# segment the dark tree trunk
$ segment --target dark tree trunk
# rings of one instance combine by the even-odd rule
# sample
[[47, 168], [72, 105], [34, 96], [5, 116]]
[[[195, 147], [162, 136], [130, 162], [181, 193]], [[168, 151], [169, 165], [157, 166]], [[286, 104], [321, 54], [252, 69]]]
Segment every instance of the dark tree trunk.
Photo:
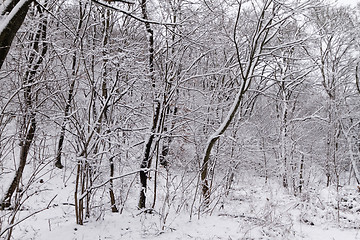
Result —
[[28, 131], [27, 131], [25, 140], [21, 148], [20, 153], [20, 162], [14, 178], [3, 200], [2, 199], [1, 209], [3, 209], [10, 206], [11, 204], [11, 199], [14, 192], [15, 192], [19, 185], [20, 181], [22, 177], [23, 171], [25, 167], [28, 154], [31, 144], [35, 135], [36, 127], [36, 125], [35, 114], [31, 114], [30, 125]]
[[37, 11], [39, 14], [40, 22], [37, 28], [36, 32], [30, 35], [31, 49], [34, 50], [30, 52], [28, 59], [28, 67], [26, 72], [24, 76], [23, 84], [26, 86], [24, 90], [24, 100], [26, 109], [23, 122], [24, 122], [25, 134], [24, 140], [21, 143], [19, 166], [17, 170], [14, 178], [2, 201], [1, 206], [2, 209], [11, 205], [11, 198], [13, 194], [18, 187], [25, 167], [27, 158], [31, 144], [34, 138], [36, 129], [36, 119], [35, 112], [33, 108], [33, 99], [34, 97], [32, 92], [33, 88], [33, 85], [37, 71], [43, 61], [47, 51], [48, 47], [45, 41], [46, 40], [47, 26], [47, 17], [43, 14], [43, 10], [37, 7]]
[[[152, 126], [150, 135], [145, 143], [144, 152], [143, 158], [141, 163], [140, 168], [144, 170], [140, 171], [140, 178], [141, 188], [139, 201], [138, 206], [140, 209], [145, 208], [146, 202], [146, 193], [147, 183], [148, 175], [147, 177], [148, 172], [146, 169], [151, 166], [151, 160], [150, 153], [153, 141], [154, 141], [155, 134], [157, 127], [160, 114], [160, 102], [154, 99], [156, 106], [154, 112]], [[148, 67], [149, 71], [150, 79], [152, 84], [152, 88], [155, 90], [154, 66], [154, 36], [153, 31], [149, 22], [145, 21], [144, 24], [145, 24], [146, 32], [148, 33], [149, 59]], [[146, 0], [142, 0], [141, 4], [142, 14], [144, 19], [148, 20]]]
[[147, 173], [148, 173], [147, 169], [151, 166], [151, 159], [150, 154], [151, 148], [155, 135], [156, 128], [158, 121], [158, 120], [160, 113], [160, 104], [158, 101], [156, 107], [154, 114], [152, 126], [150, 135], [147, 140], [145, 144], [144, 152], [144, 156], [140, 166], [140, 168], [145, 170], [140, 171], [140, 180], [141, 186], [140, 197], [138, 206], [141, 210], [141, 208], [145, 208], [146, 198], [147, 179], [148, 179]]
[[[20, 0], [14, 0], [5, 7], [1, 13], [2, 21], [8, 21], [8, 23], [0, 32], [0, 70], [10, 49], [13, 40], [18, 30], [22, 24], [25, 18], [29, 8], [29, 6], [32, 0], [19, 1]], [[15, 8], [19, 5], [18, 10]], [[18, 12], [12, 12], [16, 10]]]
[[74, 79], [70, 86], [70, 88], [68, 94], [68, 99], [65, 107], [64, 120], [61, 127], [61, 131], [60, 133], [58, 145], [56, 159], [55, 166], [61, 169], [63, 168], [63, 164], [62, 164], [61, 160], [63, 145], [65, 137], [66, 125], [67, 119], [69, 115], [71, 104], [71, 103], [73, 96], [73, 92], [75, 85], [75, 81]]
[[303, 174], [304, 176], [304, 155], [301, 156], [300, 168], [299, 179], [300, 179], [299, 182], [299, 193], [301, 194], [303, 189], [304, 181]]
[[356, 67], [355, 80], [358, 93], [360, 94], [360, 85], [358, 73], [359, 63]]
[[233, 34], [233, 39], [240, 69], [242, 82], [240, 87], [229, 110], [225, 119], [213, 134], [208, 138], [204, 154], [200, 171], [201, 173], [202, 191], [202, 195], [204, 199], [204, 204], [205, 208], [209, 206], [211, 190], [208, 180], [208, 169], [211, 152], [214, 145], [227, 129], [232, 121], [242, 101], [244, 96], [251, 84], [253, 72], [259, 61], [259, 55], [268, 41], [268, 37], [270, 29], [268, 28], [271, 24], [275, 14], [274, 11], [267, 21], [264, 19], [266, 12], [271, 9], [270, 7], [272, 1], [271, 1], [263, 6], [258, 22], [257, 27], [254, 31], [254, 34], [251, 40], [250, 49], [250, 53], [246, 62], [245, 68], [243, 68], [243, 64], [241, 60], [236, 34], [241, 12], [241, 3], [239, 6]]
[[111, 206], [112, 212], [118, 212], [118, 210], [116, 206], [115, 196], [113, 190], [113, 179], [112, 179], [114, 175], [114, 166], [113, 157], [111, 157], [109, 161], [110, 161], [110, 182], [109, 180], [110, 186], [109, 190]]
[[[64, 119], [62, 123], [57, 150], [57, 152], [55, 166], [61, 169], [63, 168], [63, 165], [61, 161], [63, 146], [65, 138], [66, 125], [67, 123], [70, 111], [71, 103], [73, 98], [75, 85], [76, 81], [75, 74], [76, 76], [77, 56], [76, 50], [73, 54], [72, 59], [72, 66], [71, 70], [72, 70], [71, 74], [73, 78], [73, 79], [69, 87], [68, 96], [64, 112]], [[73, 42], [74, 46], [75, 46], [80, 34], [80, 29], [82, 28], [84, 15], [85, 15], [85, 11], [82, 6], [81, 2], [79, 2], [79, 20], [77, 24], [76, 32], [76, 36], [74, 38]]]

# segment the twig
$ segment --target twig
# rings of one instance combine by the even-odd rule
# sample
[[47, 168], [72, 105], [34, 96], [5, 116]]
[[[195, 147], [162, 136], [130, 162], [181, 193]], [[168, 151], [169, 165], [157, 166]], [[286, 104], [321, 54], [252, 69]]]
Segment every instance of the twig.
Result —
[[50, 201], [46, 207], [46, 208], [41, 209], [34, 212], [23, 218], [17, 222], [12, 224], [11, 224], [4, 229], [0, 234], [0, 236], [1, 236], [10, 229], [24, 221], [29, 218], [37, 214], [50, 208], [50, 206], [53, 201], [57, 196], [56, 194]]
[[111, 181], [112, 180], [118, 179], [121, 178], [138, 173], [138, 172], [143, 171], [147, 172], [152, 171], [157, 171], [154, 169], [139, 169], [119, 176], [113, 177], [112, 177], [108, 179], [102, 183], [98, 185], [90, 187], [91, 188], [86, 189], [84, 193], [79, 197], [79, 201], [80, 200], [84, 198], [93, 190], [101, 187], [105, 185]]
[[142, 18], [138, 17], [127, 11], [123, 10], [119, 8], [117, 8], [108, 4], [103, 3], [96, 0], [93, 0], [91, 1], [97, 4], [110, 9], [113, 10], [117, 11], [124, 14], [141, 22], [145, 23], [161, 25], [171, 26], [175, 26], [179, 24], [171, 23], [164, 23], [156, 21], [149, 20]]

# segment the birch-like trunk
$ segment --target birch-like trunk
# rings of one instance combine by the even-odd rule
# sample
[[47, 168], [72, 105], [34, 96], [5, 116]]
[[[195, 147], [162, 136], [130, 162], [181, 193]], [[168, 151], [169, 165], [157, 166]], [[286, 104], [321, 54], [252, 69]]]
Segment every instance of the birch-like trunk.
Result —
[[286, 94], [285, 89], [282, 89], [282, 99], [281, 104], [282, 108], [281, 117], [280, 122], [281, 120], [280, 133], [280, 160], [282, 165], [281, 172], [283, 184], [283, 187], [288, 188], [288, 183], [289, 185], [287, 172], [288, 168], [288, 163], [287, 154], [288, 156], [287, 149], [287, 116], [288, 110]]

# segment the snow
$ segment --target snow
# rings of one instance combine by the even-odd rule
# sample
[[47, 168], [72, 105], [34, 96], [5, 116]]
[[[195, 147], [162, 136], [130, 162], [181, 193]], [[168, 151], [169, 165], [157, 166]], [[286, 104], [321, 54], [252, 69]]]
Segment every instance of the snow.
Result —
[[[310, 189], [301, 196], [294, 196], [288, 193], [274, 179], [267, 184], [264, 183], [263, 179], [255, 176], [244, 176], [234, 182], [233, 188], [227, 197], [219, 196], [220, 200], [211, 212], [198, 214], [197, 209], [191, 218], [188, 210], [184, 209], [179, 212], [174, 211], [175, 207], [170, 207], [169, 214], [165, 221], [161, 214], [163, 205], [163, 196], [158, 198], [158, 206], [153, 213], [144, 213], [136, 208], [138, 192], [134, 191], [126, 204], [122, 213], [111, 213], [108, 206], [95, 206], [91, 217], [81, 226], [76, 224], [73, 202], [73, 187], [70, 179], [66, 186], [63, 182], [64, 176], [55, 170], [44, 177], [44, 183], [35, 183], [34, 189], [39, 192], [31, 197], [18, 217], [20, 219], [30, 214], [36, 210], [44, 208], [55, 195], [56, 197], [49, 208], [31, 217], [14, 228], [13, 239], [28, 240], [32, 239], [41, 240], [77, 240], [84, 239], [88, 240], [145, 239], [157, 239], [161, 240], [176, 239], [237, 239], [268, 240], [275, 239], [338, 240], [351, 240], [360, 239], [359, 227], [360, 223], [360, 197], [355, 186], [348, 186], [338, 191], [334, 188]], [[338, 200], [340, 201], [340, 221], [336, 221], [337, 211], [335, 207]], [[7, 214], [3, 210], [0, 215]]]

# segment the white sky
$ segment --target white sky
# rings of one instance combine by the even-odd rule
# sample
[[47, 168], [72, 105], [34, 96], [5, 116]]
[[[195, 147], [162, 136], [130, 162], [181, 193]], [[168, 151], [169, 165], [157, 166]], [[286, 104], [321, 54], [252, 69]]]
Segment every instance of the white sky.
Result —
[[355, 6], [358, 2], [359, 4], [360, 0], [337, 0], [338, 3], [342, 5], [350, 5]]

